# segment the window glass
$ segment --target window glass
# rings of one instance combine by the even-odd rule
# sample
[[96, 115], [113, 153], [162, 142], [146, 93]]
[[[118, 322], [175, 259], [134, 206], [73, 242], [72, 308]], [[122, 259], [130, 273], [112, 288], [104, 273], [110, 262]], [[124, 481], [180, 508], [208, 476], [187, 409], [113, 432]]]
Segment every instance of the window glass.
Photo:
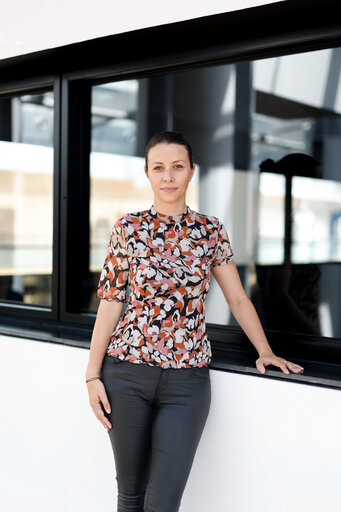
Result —
[[292, 244], [292, 262], [297, 263], [307, 264], [312, 263], [324, 263], [341, 262], [341, 182], [295, 176], [293, 180], [292, 191], [293, 204], [292, 209], [293, 223]]
[[[127, 213], [149, 208], [153, 203], [153, 194], [148, 180], [144, 172], [144, 151], [153, 122], [160, 129], [166, 128], [163, 124], [171, 103], [170, 90], [167, 86], [171, 77], [123, 81], [93, 86], [92, 91], [91, 123], [92, 127], [91, 138], [90, 173], [90, 268], [94, 275], [93, 290], [90, 307], [97, 310], [98, 300], [95, 296], [99, 273], [102, 268], [112, 226], [119, 217]], [[188, 193], [188, 204], [196, 210], [198, 203], [198, 178], [193, 178]], [[154, 92], [159, 85], [165, 96], [159, 104], [153, 104]]]
[[[257, 252], [254, 263], [256, 275], [253, 288], [253, 294], [263, 325], [269, 329], [333, 337], [341, 337], [340, 301], [341, 267], [340, 253], [341, 175], [339, 163], [341, 155], [341, 139], [340, 48], [294, 55], [253, 62], [253, 84], [254, 106], [252, 117], [252, 171], [258, 174], [259, 187], [258, 222], [255, 232]], [[276, 240], [277, 251], [273, 251], [263, 236], [264, 226], [271, 227], [271, 240]], [[283, 199], [280, 205], [278, 199], [278, 189], [274, 184], [274, 178], [282, 180], [281, 195]], [[274, 208], [268, 208], [269, 201]], [[267, 191], [266, 198], [262, 189]]]
[[52, 244], [53, 186], [53, 115], [54, 99], [53, 92], [49, 91], [41, 94], [30, 94], [8, 98], [0, 98], [0, 242], [1, 246], [0, 257], [0, 300], [51, 306]]
[[[118, 218], [126, 213], [148, 208], [153, 202], [152, 190], [143, 170], [145, 144], [154, 133], [167, 129], [183, 132], [192, 144], [198, 169], [188, 191], [187, 202], [191, 208], [204, 214], [217, 216], [226, 226], [244, 288], [254, 303], [265, 328], [281, 331], [341, 337], [340, 297], [339, 288], [341, 281], [340, 253], [341, 235], [341, 175], [340, 171], [341, 143], [340, 48], [243, 63], [195, 68], [175, 73], [92, 86], [92, 123], [90, 168], [91, 190], [90, 221], [91, 243], [91, 268], [94, 275], [94, 283], [91, 309], [97, 309], [96, 287], [106, 252], [112, 225]], [[206, 303], [206, 322], [226, 325], [237, 325], [215, 280], [211, 276], [211, 286]]]

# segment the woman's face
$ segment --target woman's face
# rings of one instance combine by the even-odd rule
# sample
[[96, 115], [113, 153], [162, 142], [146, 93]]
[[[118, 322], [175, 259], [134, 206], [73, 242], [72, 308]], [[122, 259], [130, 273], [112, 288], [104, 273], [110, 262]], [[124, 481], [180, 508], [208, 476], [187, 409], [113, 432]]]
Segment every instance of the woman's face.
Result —
[[145, 172], [151, 184], [156, 201], [165, 202], [185, 202], [185, 195], [190, 181], [195, 171], [195, 164], [191, 167], [186, 147], [179, 144], [170, 144], [162, 143], [155, 146], [149, 150], [147, 163], [148, 169], [145, 168]]

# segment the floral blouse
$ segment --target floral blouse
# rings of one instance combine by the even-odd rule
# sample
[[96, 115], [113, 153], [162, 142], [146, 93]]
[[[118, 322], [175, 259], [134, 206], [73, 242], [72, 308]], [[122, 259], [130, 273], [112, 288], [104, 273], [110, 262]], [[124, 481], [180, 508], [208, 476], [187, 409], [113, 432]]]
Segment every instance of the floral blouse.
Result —
[[212, 356], [210, 342], [206, 333], [205, 318], [205, 301], [210, 285], [210, 269], [215, 266], [234, 263], [234, 256], [226, 229], [217, 217], [200, 214], [186, 206], [186, 212], [173, 216], [158, 213], [152, 205], [149, 209], [124, 215], [113, 225], [107, 252], [97, 289], [97, 298], [125, 302], [128, 284], [130, 289], [126, 311], [119, 321], [111, 336], [107, 352], [111, 356], [134, 363], [143, 363], [164, 368], [182, 368], [208, 366]]

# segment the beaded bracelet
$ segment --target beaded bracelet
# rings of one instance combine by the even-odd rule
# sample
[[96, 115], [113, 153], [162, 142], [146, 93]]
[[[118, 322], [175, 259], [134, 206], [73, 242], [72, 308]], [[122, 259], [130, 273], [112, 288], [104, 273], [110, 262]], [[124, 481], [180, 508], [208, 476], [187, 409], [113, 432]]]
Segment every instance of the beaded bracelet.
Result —
[[93, 380], [97, 379], [101, 379], [100, 378], [99, 376], [91, 378], [90, 378], [85, 381], [86, 383]]

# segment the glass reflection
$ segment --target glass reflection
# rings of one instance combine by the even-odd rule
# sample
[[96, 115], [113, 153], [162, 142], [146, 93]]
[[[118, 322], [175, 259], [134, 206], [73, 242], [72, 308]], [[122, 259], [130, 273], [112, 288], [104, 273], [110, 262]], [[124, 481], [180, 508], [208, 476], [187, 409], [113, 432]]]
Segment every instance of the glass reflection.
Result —
[[[340, 48], [336, 48], [253, 62], [253, 80], [254, 110], [252, 114], [252, 171], [258, 175], [259, 191], [258, 208], [254, 211], [258, 218], [255, 246], [255, 279], [252, 288], [252, 295], [264, 326], [269, 329], [334, 337], [341, 337], [340, 298], [339, 290], [341, 282], [340, 249], [341, 176], [340, 172], [341, 104], [337, 86], [340, 74]], [[271, 231], [269, 240], [277, 242], [271, 246], [263, 235], [264, 231]], [[274, 185], [274, 176], [281, 181], [281, 187]], [[277, 251], [272, 250], [275, 244]]]
[[[163, 90], [163, 82], [167, 84], [168, 78], [163, 81], [157, 78], [122, 81], [93, 86], [91, 114], [92, 123], [90, 165], [90, 269], [93, 275], [93, 293], [89, 304], [84, 304], [85, 309], [89, 308], [96, 310], [98, 306], [98, 299], [96, 299], [96, 283], [103, 264], [103, 256], [106, 252], [112, 225], [123, 214], [148, 208], [153, 202], [152, 190], [143, 170], [144, 164], [144, 148], [150, 127], [150, 118], [158, 119], [161, 124], [166, 106], [161, 102], [152, 104], [148, 99], [157, 89], [160, 95]], [[197, 203], [198, 189], [197, 178], [192, 180], [188, 196], [190, 205], [195, 207]], [[165, 94], [170, 94], [167, 86]]]
[[296, 263], [306, 263], [310, 262], [323, 263], [341, 261], [341, 183], [329, 180], [315, 180], [317, 179], [294, 176], [292, 182], [292, 210], [293, 222], [292, 245], [292, 260]]
[[[293, 193], [293, 178], [299, 176], [309, 177], [319, 179], [323, 176], [320, 164], [313, 158], [308, 155], [297, 153], [293, 153], [285, 156], [277, 162], [271, 159], [267, 159], [260, 164], [260, 170], [282, 175], [285, 179], [284, 218], [284, 239], [281, 265], [256, 265], [256, 270], [260, 296], [259, 305], [259, 313], [264, 326], [271, 329], [282, 330], [319, 335], [321, 331], [318, 314], [318, 285], [321, 275], [320, 267], [315, 263], [307, 263], [303, 265], [297, 264], [293, 257], [294, 247], [298, 255], [302, 254], [302, 248], [295, 243], [302, 228], [309, 238], [315, 237], [316, 229], [309, 216], [301, 217], [298, 211], [293, 212], [293, 204], [300, 209], [300, 203]], [[296, 182], [296, 192], [303, 192]]]
[[[259, 291], [259, 313], [264, 324], [269, 328], [318, 335], [328, 335], [333, 331], [330, 319], [329, 296], [321, 305], [322, 290], [319, 289], [324, 270], [322, 264], [341, 261], [340, 256], [341, 235], [340, 228], [341, 200], [341, 183], [323, 179], [323, 171], [320, 163], [309, 155], [297, 153], [287, 155], [278, 161], [267, 159], [260, 164], [261, 176], [265, 171], [265, 176], [278, 173], [285, 181], [284, 234], [282, 248], [282, 261], [277, 266], [273, 260], [270, 265], [263, 264], [259, 259], [256, 268]], [[265, 217], [260, 217], [262, 222], [266, 222]]]
[[0, 259], [0, 299], [30, 304], [51, 305], [52, 245], [53, 183], [53, 112], [54, 100], [53, 91], [40, 94], [0, 99], [0, 242], [1, 246]]
[[[91, 235], [90, 244], [93, 291], [90, 308], [97, 309], [95, 291], [113, 221], [125, 213], [147, 208], [152, 202], [151, 190], [143, 171], [143, 151], [148, 138], [159, 130], [172, 129], [183, 132], [193, 145], [195, 159], [200, 168], [188, 196], [190, 206], [195, 210], [219, 217], [228, 230], [243, 285], [258, 309], [264, 326], [270, 329], [327, 336], [341, 337], [341, 327], [339, 287], [341, 280], [340, 252], [341, 210], [341, 177], [339, 163], [341, 156], [341, 96], [336, 94], [335, 81], [339, 74], [339, 49], [321, 51], [245, 63], [204, 67], [138, 80], [129, 80], [98, 85], [92, 88], [92, 148], [90, 160], [91, 198]], [[207, 322], [228, 325], [236, 325], [220, 289], [212, 279], [206, 306]]]

